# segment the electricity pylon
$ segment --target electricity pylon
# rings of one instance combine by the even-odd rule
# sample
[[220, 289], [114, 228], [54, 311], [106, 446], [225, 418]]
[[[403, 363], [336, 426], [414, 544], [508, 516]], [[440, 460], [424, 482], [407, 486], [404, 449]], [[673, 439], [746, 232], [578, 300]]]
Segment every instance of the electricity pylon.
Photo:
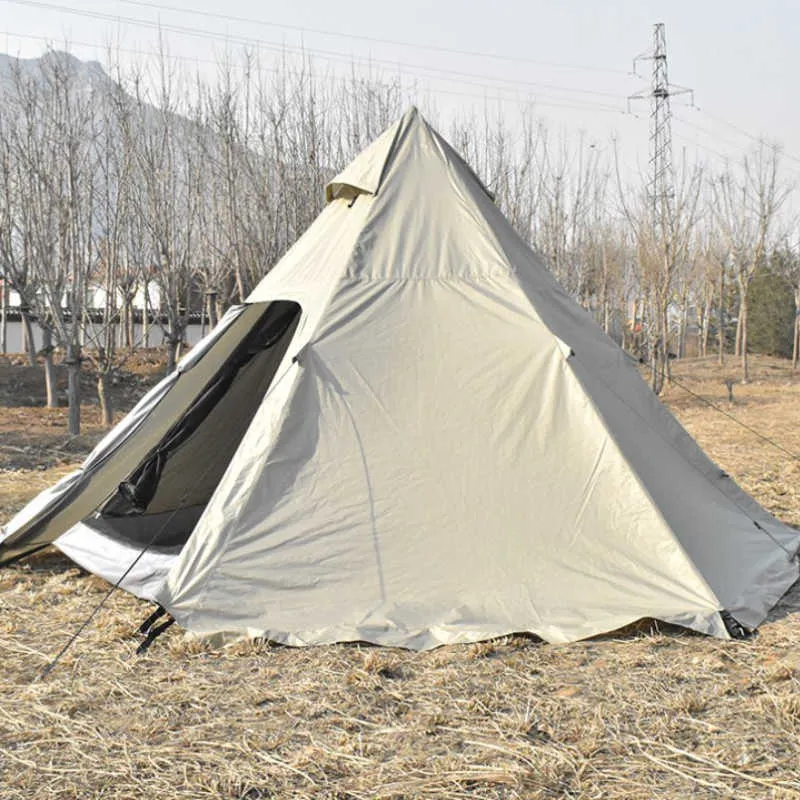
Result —
[[649, 98], [651, 102], [650, 125], [650, 173], [647, 191], [647, 199], [650, 207], [653, 239], [663, 259], [662, 279], [656, 289], [657, 313], [652, 321], [651, 349], [652, 383], [654, 392], [660, 393], [668, 370], [668, 314], [669, 292], [675, 265], [675, 197], [673, 165], [670, 97], [681, 94], [691, 94], [693, 90], [670, 84], [668, 78], [666, 44], [664, 23], [655, 23], [652, 48], [634, 58], [634, 73], [638, 61], [649, 60], [653, 62], [651, 86], [629, 97], [629, 106], [631, 100]]
[[652, 60], [653, 64], [651, 86], [630, 96], [629, 100], [651, 99], [650, 124], [650, 150], [649, 154], [650, 176], [648, 187], [648, 199], [651, 208], [653, 229], [658, 241], [669, 241], [672, 229], [674, 214], [674, 175], [672, 161], [672, 141], [670, 97], [682, 94], [693, 94], [691, 89], [670, 84], [668, 78], [666, 42], [664, 23], [654, 24], [653, 47], [634, 58], [634, 73], [638, 61]]

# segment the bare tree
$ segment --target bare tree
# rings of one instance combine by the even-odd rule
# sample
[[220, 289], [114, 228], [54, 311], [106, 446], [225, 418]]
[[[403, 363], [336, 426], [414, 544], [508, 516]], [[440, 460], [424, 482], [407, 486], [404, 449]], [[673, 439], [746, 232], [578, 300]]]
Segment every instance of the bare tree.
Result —
[[138, 215], [151, 252], [151, 280], [158, 287], [161, 301], [160, 313], [167, 317], [163, 329], [168, 348], [168, 373], [174, 369], [187, 325], [192, 285], [192, 261], [194, 253], [199, 191], [203, 180], [203, 167], [194, 134], [196, 123], [180, 116], [177, 98], [179, 94], [178, 79], [166, 56], [162, 55], [158, 67], [158, 93], [155, 106], [151, 104], [141, 75], [134, 76], [133, 85], [135, 104], [130, 126], [126, 132], [124, 146], [135, 160], [134, 180], [130, 198], [132, 213]]
[[755, 150], [743, 159], [741, 178], [727, 172], [714, 181], [714, 206], [717, 222], [725, 239], [739, 294], [739, 313], [737, 327], [735, 351], [741, 358], [743, 382], [749, 381], [748, 340], [748, 306], [750, 284], [758, 267], [764, 264], [769, 243], [769, 236], [777, 214], [788, 195], [789, 187], [779, 176], [779, 153], [777, 148], [761, 142]]
[[[773, 269], [792, 287], [795, 307], [795, 313], [793, 333], [792, 369], [797, 370], [800, 353], [800, 253], [797, 246], [792, 247], [789, 243], [788, 238], [774, 251], [771, 260]], [[792, 225], [793, 229], [797, 226], [797, 222]]]
[[[670, 312], [677, 272], [687, 264], [698, 217], [703, 175], [701, 166], [689, 164], [684, 155], [675, 178], [674, 196], [659, 199], [661, 204], [654, 220], [653, 199], [643, 187], [638, 193], [638, 205], [632, 206], [626, 201], [617, 159], [617, 180], [622, 208], [636, 241], [639, 283], [642, 289], [644, 305], [647, 309], [647, 335], [652, 387], [655, 393], [660, 393], [669, 374], [669, 358]], [[641, 185], [646, 188], [648, 182], [643, 179]]]
[[31, 310], [37, 297], [37, 289], [31, 267], [30, 231], [29, 226], [31, 210], [26, 203], [24, 188], [27, 178], [23, 165], [24, 140], [19, 111], [20, 96], [6, 97], [0, 109], [0, 214], [0, 265], [2, 269], [4, 297], [8, 295], [8, 289], [12, 287], [21, 299], [21, 317], [28, 360], [32, 367], [36, 362], [36, 351], [33, 334]]
[[96, 182], [96, 198], [92, 235], [95, 240], [96, 260], [91, 275], [100, 290], [99, 295], [103, 300], [102, 324], [97, 325], [87, 309], [83, 321], [88, 345], [84, 352], [95, 372], [98, 399], [103, 425], [113, 425], [113, 407], [109, 385], [110, 376], [117, 362], [117, 328], [121, 331], [120, 341], [130, 353], [135, 343], [133, 301], [139, 286], [141, 266], [130, 254], [132, 210], [131, 197], [134, 166], [134, 158], [129, 148], [122, 145], [128, 140], [122, 132], [131, 130], [132, 104], [120, 84], [110, 82], [98, 96], [95, 105], [96, 136], [92, 142]]
[[16, 190], [16, 205], [12, 205], [14, 217], [2, 246], [24, 302], [33, 306], [42, 332], [48, 404], [56, 405], [53, 355], [56, 343], [65, 349], [68, 376], [69, 430], [76, 435], [80, 429], [80, 391], [81, 325], [85, 300], [86, 279], [92, 262], [92, 214], [93, 180], [90, 150], [93, 139], [92, 116], [94, 93], [91, 83], [76, 88], [79, 62], [66, 54], [51, 52], [41, 59], [37, 68], [24, 74], [19, 67], [14, 73], [8, 105], [14, 118], [4, 146], [4, 181], [6, 188]]
[[54, 177], [51, 200], [57, 209], [57, 246], [54, 255], [40, 236], [41, 250], [35, 264], [42, 276], [41, 284], [49, 312], [60, 343], [64, 348], [68, 379], [68, 430], [73, 435], [80, 434], [81, 412], [80, 378], [82, 354], [82, 325], [86, 306], [87, 286], [95, 255], [93, 231], [95, 191], [95, 175], [92, 153], [96, 137], [94, 118], [96, 94], [92, 86], [78, 85], [75, 74], [76, 62], [57, 53], [47, 66], [45, 77], [47, 84], [45, 113], [52, 130], [48, 138], [55, 148], [52, 170]]

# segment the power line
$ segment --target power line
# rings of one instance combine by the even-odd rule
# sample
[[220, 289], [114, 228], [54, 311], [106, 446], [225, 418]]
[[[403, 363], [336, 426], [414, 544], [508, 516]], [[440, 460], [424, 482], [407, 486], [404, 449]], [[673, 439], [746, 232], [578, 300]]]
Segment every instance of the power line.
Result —
[[[745, 146], [722, 137], [718, 134], [704, 127], [676, 115], [673, 115], [673, 119], [698, 131], [713, 139], [720, 139], [722, 142], [735, 150], [733, 153], [724, 153], [708, 144], [705, 144], [695, 139], [691, 139], [680, 134], [674, 134], [684, 141], [710, 153], [715, 154], [728, 168], [735, 157], [745, 151]], [[788, 170], [792, 174], [796, 176], [799, 174], [796, 167], [784, 165], [784, 169]], [[785, 153], [790, 160], [800, 163], [800, 159], [796, 159]]]
[[[726, 164], [730, 162], [730, 156], [714, 148], [707, 144], [703, 144], [699, 140], [690, 138], [680, 133], [675, 133], [674, 136], [683, 141], [685, 145], [692, 145], [700, 150], [702, 150], [715, 155]], [[680, 121], [676, 116], [676, 120]]]
[[151, 3], [140, 0], [116, 0], [120, 3], [153, 10], [185, 14], [225, 21], [314, 34], [429, 51], [456, 55], [460, 55], [514, 63], [524, 63], [539, 66], [578, 71], [586, 71], [631, 76], [629, 72], [611, 68], [536, 60], [524, 57], [422, 44], [392, 39], [279, 23], [270, 22], [266, 20], [195, 9], [187, 9], [159, 3]]
[[[38, 0], [4, 0], [10, 3], [26, 6], [56, 10], [73, 15], [142, 27], [153, 30], [162, 30], [218, 42], [231, 42], [258, 47], [273, 51], [315, 55], [323, 60], [349, 64], [365, 60], [344, 53], [316, 48], [299, 47], [237, 35], [222, 37], [206, 30], [179, 25], [167, 24], [127, 17], [121, 17], [89, 10], [62, 7]], [[623, 100], [623, 95], [595, 90], [517, 79], [502, 78], [478, 73], [370, 57], [365, 61], [369, 64], [377, 64], [404, 71], [408, 71], [426, 78], [466, 84], [486, 88], [502, 89], [511, 84], [524, 88], [541, 89]], [[553, 95], [545, 95], [555, 99], [563, 99]], [[492, 84], [482, 83], [489, 80]]]
[[712, 132], [708, 129], [678, 115], [673, 115], [673, 120], [690, 127], [707, 136], [716, 140], [720, 140], [724, 144], [741, 151], [741, 145]]
[[696, 107], [696, 110], [699, 111], [711, 119], [724, 125], [746, 137], [754, 141], [762, 141], [763, 137], [752, 134], [740, 127], [723, 119], [701, 107]]
[[[737, 125], [726, 120], [712, 113], [701, 107], [695, 107], [696, 110], [713, 120], [724, 125], [756, 143], [763, 143], [765, 137], [756, 135], [751, 133]], [[788, 152], [782, 147], [780, 147], [781, 154], [786, 158], [800, 164], [800, 157]]]
[[[292, 46], [243, 36], [220, 36], [204, 29], [178, 25], [167, 25], [152, 21], [64, 6], [39, 0], [4, 0], [9, 3], [123, 24], [170, 32], [218, 42], [243, 44], [278, 52], [290, 52], [314, 56], [322, 60], [336, 63], [382, 65], [422, 78], [463, 84], [494, 91], [517, 91], [513, 86], [619, 99], [623, 97], [613, 93], [532, 81], [496, 77], [491, 75], [373, 58], [364, 59], [336, 51]], [[184, 14], [239, 23], [397, 46], [420, 50], [453, 54], [513, 63], [522, 63], [581, 71], [631, 76], [635, 74], [603, 67], [542, 61], [520, 57], [443, 47], [287, 24], [275, 23], [252, 17], [237, 16], [216, 12], [186, 9], [171, 5], [133, 0], [117, 0], [128, 5], [159, 11]], [[595, 110], [601, 113], [619, 113], [612, 105], [549, 103], [537, 99], [567, 100], [556, 95], [539, 95], [535, 100], [537, 105], [556, 108], [573, 108], [577, 110]], [[455, 91], [444, 89], [427, 89], [434, 94], [445, 94], [529, 105], [532, 100]], [[697, 110], [753, 141], [760, 142], [762, 138], [695, 105]], [[207, 59], [172, 56], [169, 58], [197, 63], [218, 63]], [[788, 159], [800, 164], [800, 158], [782, 149], [781, 153]], [[21, 38], [49, 40], [45, 38], [6, 32]], [[97, 45], [75, 42], [90, 47]]]
[[[606, 103], [595, 103], [577, 98], [564, 98], [558, 95], [538, 93], [523, 100], [516, 98], [483, 93], [467, 92], [438, 88], [428, 90], [435, 94], [444, 94], [544, 106], [548, 107], [619, 114], [624, 112], [622, 108]], [[496, 82], [491, 84], [443, 75], [429, 75], [425, 73], [443, 71], [415, 65], [403, 65], [398, 74], [402, 78], [407, 72], [410, 76], [432, 80], [436, 80], [476, 87], [491, 91], [519, 92], [521, 88], [543, 85], [524, 81], [509, 81], [491, 76], [474, 75]], [[347, 61], [343, 58], [326, 56], [324, 51], [302, 50], [288, 47], [284, 48], [261, 42], [270, 46], [266, 49], [288, 50], [303, 55], [310, 53], [323, 60], [346, 64], [365, 64], [355, 59]], [[194, 63], [205, 63], [218, 65], [218, 61], [191, 57], [171, 55], [167, 58]], [[27, 34], [18, 34], [7, 30], [4, 35], [43, 41], [51, 44], [53, 39]], [[548, 85], [557, 90], [577, 91], [604, 96], [623, 98], [619, 95]], [[114, 47], [113, 50], [143, 56], [160, 56], [164, 54]], [[93, 43], [70, 40], [66, 44], [72, 43], [79, 46], [98, 47]], [[369, 60], [366, 64], [384, 63], [398, 66], [393, 63], [379, 60]], [[7, 2], [21, 2], [26, 5], [28, 0], [7, 0]], [[460, 75], [469, 75], [473, 73], [460, 73], [456, 71], [445, 71]], [[216, 41], [217, 37], [207, 33], [206, 37]], [[247, 40], [248, 44], [258, 40]]]

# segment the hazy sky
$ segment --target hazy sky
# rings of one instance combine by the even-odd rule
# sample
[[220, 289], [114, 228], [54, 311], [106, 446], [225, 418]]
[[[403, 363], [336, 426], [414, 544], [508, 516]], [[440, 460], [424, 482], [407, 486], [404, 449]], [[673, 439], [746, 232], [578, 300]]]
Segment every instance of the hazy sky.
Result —
[[626, 96], [648, 86], [650, 62], [639, 64], [640, 78], [630, 74], [633, 57], [650, 47], [654, 22], [666, 23], [670, 80], [693, 89], [696, 108], [687, 107], [687, 98], [675, 99], [674, 147], [697, 148], [716, 163], [725, 155], [736, 158], [752, 141], [746, 133], [779, 141], [785, 146], [788, 166], [800, 175], [800, 109], [793, 84], [800, 71], [800, 2], [796, 0], [569, 0], [495, 0], [491, 2], [410, 0], [400, 3], [306, 0], [290, 2], [253, 2], [249, 0], [71, 0], [52, 2], [0, 0], [0, 49], [12, 55], [38, 56], [48, 42], [61, 49], [66, 38], [77, 57], [107, 62], [105, 47], [113, 39], [125, 51], [153, 51], [158, 32], [133, 21], [162, 25], [171, 55], [197, 61], [203, 70], [228, 47], [234, 51], [244, 39], [261, 41], [261, 47], [305, 48], [320, 68], [346, 69], [349, 62], [372, 59], [372, 74], [401, 75], [408, 85], [417, 84], [421, 106], [434, 102], [442, 114], [480, 112], [486, 104], [511, 118], [531, 99], [553, 128], [574, 134], [581, 130], [603, 147], [616, 132], [629, 165], [647, 156], [647, 102], [632, 104], [638, 116], [626, 115]]

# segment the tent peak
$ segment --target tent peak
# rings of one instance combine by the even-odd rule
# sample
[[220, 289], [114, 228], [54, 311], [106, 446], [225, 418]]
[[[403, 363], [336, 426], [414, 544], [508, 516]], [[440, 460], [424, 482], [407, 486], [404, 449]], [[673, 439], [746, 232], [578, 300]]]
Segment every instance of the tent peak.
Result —
[[398, 120], [387, 129], [365, 149], [326, 186], [326, 203], [340, 198], [351, 199], [360, 194], [377, 194], [401, 133], [416, 124], [428, 124], [416, 106], [412, 104]]

